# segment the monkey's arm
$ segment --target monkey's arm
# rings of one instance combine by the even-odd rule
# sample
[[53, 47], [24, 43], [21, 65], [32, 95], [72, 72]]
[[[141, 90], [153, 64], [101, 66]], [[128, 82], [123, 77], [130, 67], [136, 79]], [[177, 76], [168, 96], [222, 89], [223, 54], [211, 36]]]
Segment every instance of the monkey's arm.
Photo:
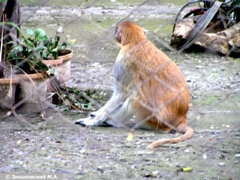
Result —
[[102, 108], [95, 112], [90, 113], [90, 116], [86, 118], [77, 120], [76, 119], [75, 124], [80, 124], [84, 126], [97, 126], [101, 125], [105, 123], [107, 124], [114, 125], [110, 122], [108, 123], [107, 120], [111, 119], [111, 118], [122, 106], [123, 105], [126, 98], [125, 98], [115, 91], [114, 92], [111, 98], [110, 99]]

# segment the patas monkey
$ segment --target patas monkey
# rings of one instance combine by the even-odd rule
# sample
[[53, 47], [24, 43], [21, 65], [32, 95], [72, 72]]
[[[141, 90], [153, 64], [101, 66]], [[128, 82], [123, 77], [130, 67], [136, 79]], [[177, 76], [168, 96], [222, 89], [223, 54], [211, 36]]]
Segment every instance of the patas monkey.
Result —
[[184, 77], [178, 66], [166, 55], [161, 51], [151, 42], [146, 38], [145, 31], [134, 23], [126, 21], [122, 23], [116, 28], [115, 37], [121, 48], [116, 60], [114, 70], [114, 75], [115, 81], [113, 94], [109, 101], [100, 109], [96, 112], [90, 114], [88, 118], [75, 121], [75, 123], [87, 126], [97, 126], [105, 123], [117, 127], [123, 127], [129, 119], [134, 119], [140, 125], [145, 128], [157, 129], [166, 131], [175, 130], [184, 134], [176, 138], [156, 141], [149, 145], [148, 148], [153, 148], [166, 143], [176, 143], [190, 138], [193, 134], [193, 129], [186, 125], [186, 120], [190, 102], [190, 94]]

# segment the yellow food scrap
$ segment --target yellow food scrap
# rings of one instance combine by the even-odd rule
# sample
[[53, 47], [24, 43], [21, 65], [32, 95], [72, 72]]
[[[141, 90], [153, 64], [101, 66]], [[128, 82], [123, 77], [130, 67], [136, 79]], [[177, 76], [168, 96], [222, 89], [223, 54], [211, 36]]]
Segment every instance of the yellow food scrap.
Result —
[[18, 146], [19, 145], [21, 144], [21, 140], [19, 140], [16, 142]]
[[190, 167], [185, 167], [184, 169], [183, 167], [183, 172], [191, 172], [192, 170], [192, 168]]
[[126, 140], [129, 142], [131, 142], [132, 141], [134, 137], [132, 132], [130, 132], [129, 131], [128, 136]]
[[77, 39], [71, 39], [70, 42], [70, 44], [73, 44], [71, 45], [75, 44], [76, 40]]

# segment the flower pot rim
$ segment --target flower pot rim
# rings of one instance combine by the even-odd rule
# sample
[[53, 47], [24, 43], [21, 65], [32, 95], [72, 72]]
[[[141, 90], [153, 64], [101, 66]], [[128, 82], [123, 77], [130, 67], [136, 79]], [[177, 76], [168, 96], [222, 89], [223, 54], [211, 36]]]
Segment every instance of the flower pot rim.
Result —
[[0, 78], [0, 84], [8, 84], [12, 83], [13, 84], [17, 84], [19, 81], [19, 79], [17, 78]]
[[73, 50], [71, 49], [70, 49], [67, 48], [63, 50], [67, 50], [69, 53], [63, 55], [59, 55], [59, 57], [63, 59], [63, 62], [70, 60], [73, 56]]
[[42, 61], [43, 63], [47, 65], [54, 65], [52, 66], [57, 65], [59, 65], [63, 63], [63, 59], [61, 57], [57, 59], [43, 60]]
[[41, 73], [37, 72], [39, 73], [27, 74], [16, 74], [16, 76], [20, 79], [24, 80], [35, 79], [45, 79], [47, 75], [46, 73]]
[[[68, 53], [63, 55], [66, 55], [74, 52], [73, 51], [73, 50], [69, 48], [67, 48], [60, 51], [68, 51]], [[61, 56], [62, 56], [62, 55], [61, 54]]]

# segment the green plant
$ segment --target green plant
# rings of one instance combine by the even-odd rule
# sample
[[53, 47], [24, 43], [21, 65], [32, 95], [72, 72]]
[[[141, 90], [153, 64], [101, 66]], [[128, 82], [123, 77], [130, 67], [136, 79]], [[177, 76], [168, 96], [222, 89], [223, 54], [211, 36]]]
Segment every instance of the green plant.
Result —
[[60, 108], [65, 111], [72, 110], [72, 109], [79, 110], [87, 111], [95, 109], [98, 105], [102, 105], [106, 103], [106, 102], [110, 96], [107, 96], [108, 93], [106, 92], [89, 89], [87, 90], [81, 90], [75, 87], [63, 87], [63, 86], [59, 88], [57, 93], [55, 94], [57, 95], [54, 104], [58, 105], [59, 107]]
[[64, 41], [61, 45], [59, 44], [60, 40], [60, 36], [57, 35], [53, 38], [49, 38], [43, 41], [43, 49], [41, 53], [41, 56], [42, 58], [47, 60], [48, 59], [58, 59], [58, 57], [60, 53], [63, 49], [66, 49], [67, 45], [66, 41], [65, 43]]
[[62, 106], [65, 112], [66, 111], [72, 109], [86, 110], [87, 111], [92, 109], [93, 107], [93, 102], [90, 101], [90, 95], [91, 95], [95, 92], [91, 90], [83, 91], [82, 91], [76, 88], [65, 87], [61, 87], [58, 95], [60, 100], [57, 104]]
[[6, 52], [3, 60], [17, 68], [14, 68], [19, 71], [24, 71], [28, 73], [39, 71], [44, 71], [48, 70], [47, 66], [41, 62], [42, 59], [46, 60], [51, 59], [58, 59], [58, 57], [69, 44], [73, 44], [76, 40], [70, 40], [68, 44], [68, 42], [64, 42], [60, 43], [60, 37], [57, 33], [53, 38], [47, 36], [45, 32], [42, 28], [37, 28], [34, 32], [31, 28], [26, 30], [27, 36], [22, 31], [16, 24], [9, 22], [2, 22], [0, 25], [5, 25], [3, 24], [9, 25], [15, 28], [19, 33], [22, 39], [23, 40], [17, 43], [12, 41], [7, 43], [7, 52]]
[[16, 42], [9, 42], [7, 45], [11, 47], [8, 51], [6, 55], [5, 61], [10, 64], [14, 66], [16, 70], [19, 70], [15, 73], [18, 73], [22, 71], [24, 71], [28, 73], [33, 73], [37, 72], [46, 71], [48, 70], [48, 67], [44, 64], [42, 63], [41, 58], [41, 53], [43, 50], [43, 44], [44, 40], [47, 40], [47, 37], [45, 33], [42, 29], [38, 29], [34, 32], [31, 30], [27, 30], [27, 34], [29, 35], [28, 39], [27, 37], [23, 35], [22, 31], [18, 28], [17, 30], [19, 31], [23, 39], [23, 41], [19, 42], [19, 44], [14, 43]]
[[58, 59], [59, 55], [61, 54], [62, 50], [66, 49], [69, 44], [73, 44], [75, 41], [76, 40], [66, 41], [60, 43], [60, 37], [57, 32], [56, 35], [53, 37], [48, 37], [45, 32], [42, 28], [38, 28], [35, 32], [31, 29], [28, 29], [27, 32], [30, 36], [28, 39], [35, 47], [39, 47], [40, 53], [40, 57], [45, 60], [54, 59]]

